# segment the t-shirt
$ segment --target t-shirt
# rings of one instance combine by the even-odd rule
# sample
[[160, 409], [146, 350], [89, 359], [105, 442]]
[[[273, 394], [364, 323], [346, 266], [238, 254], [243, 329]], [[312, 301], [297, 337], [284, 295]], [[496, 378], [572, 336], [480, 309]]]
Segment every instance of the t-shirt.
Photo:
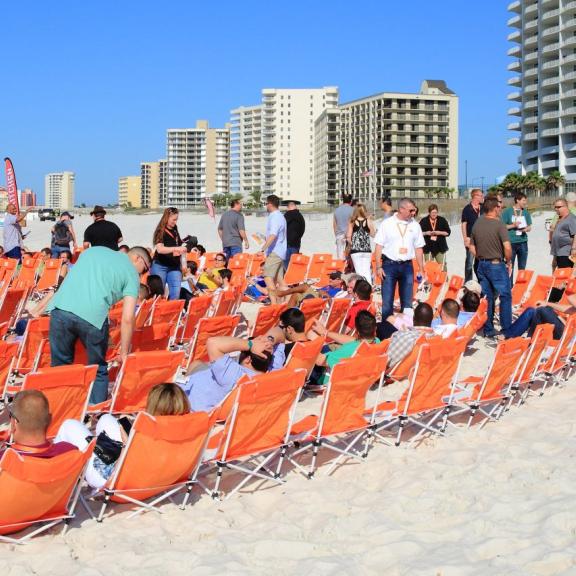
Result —
[[[326, 354], [326, 365], [331, 369], [342, 360], [350, 358], [353, 356], [360, 345], [362, 341], [360, 340], [355, 340], [343, 344], [334, 350]], [[329, 378], [328, 374], [324, 373], [319, 380], [319, 384], [326, 384]], [[380, 343], [379, 339], [375, 337], [373, 343]]]
[[395, 215], [381, 222], [375, 237], [375, 243], [382, 247], [382, 254], [389, 259], [396, 261], [405, 261], [414, 259], [416, 254], [416, 248], [424, 248], [425, 242], [420, 225], [415, 220], [405, 221], [400, 219]]
[[242, 247], [242, 239], [240, 235], [240, 230], [245, 231], [244, 214], [232, 209], [230, 209], [222, 214], [218, 227], [219, 230], [222, 230], [222, 244], [224, 248], [229, 247]]
[[345, 320], [345, 324], [348, 328], [353, 329], [355, 328], [355, 320], [358, 313], [363, 310], [368, 310], [371, 304], [371, 301], [355, 301], [352, 305], [347, 315]]
[[94, 223], [87, 227], [84, 233], [84, 242], [88, 242], [92, 247], [101, 246], [114, 250], [118, 250], [118, 244], [122, 237], [121, 229], [114, 223], [106, 220], [97, 220]]
[[267, 255], [274, 253], [283, 260], [285, 259], [287, 250], [286, 227], [286, 221], [283, 214], [278, 209], [268, 214], [266, 230], [266, 239], [271, 235], [275, 235], [275, 241], [267, 248]]
[[353, 213], [353, 208], [348, 204], [344, 204], [339, 206], [338, 206], [334, 212], [334, 220], [336, 223], [336, 235], [345, 235], [347, 231], [348, 225]]
[[98, 329], [101, 329], [112, 306], [126, 296], [138, 297], [140, 281], [137, 271], [129, 258], [126, 254], [103, 247], [92, 247], [83, 252], [74, 266], [69, 272], [48, 306], [48, 310], [58, 309], [70, 312], [90, 323]]
[[[52, 458], [58, 456], [67, 452], [77, 450], [76, 446], [68, 442], [63, 441], [55, 442], [46, 441], [46, 442], [40, 445], [31, 446], [15, 443], [10, 446], [10, 448], [23, 455], [37, 458], [46, 459]], [[0, 451], [0, 458], [2, 457], [7, 448], [7, 447]]]
[[3, 233], [4, 249], [5, 253], [10, 251], [16, 247], [20, 247], [22, 243], [22, 239], [21, 228], [17, 221], [17, 216], [12, 214], [6, 213], [4, 219]]
[[[530, 213], [525, 209], [514, 210], [514, 207], [507, 207], [502, 213], [502, 221], [507, 225], [514, 224], [517, 220], [523, 228], [532, 225], [532, 221]], [[527, 233], [519, 229], [509, 229], [508, 231], [510, 243], [516, 243], [527, 242], [528, 238]]]
[[467, 238], [471, 236], [472, 229], [478, 218], [480, 214], [480, 206], [477, 210], [469, 202], [463, 209], [461, 218], [461, 222], [466, 223], [466, 232]]
[[569, 214], [568, 216], [558, 221], [553, 233], [551, 241], [551, 254], [555, 256], [570, 256], [573, 239], [574, 235], [576, 235], [576, 216]]
[[[154, 262], [172, 269], [180, 269], [180, 256], [175, 256], [172, 254], [161, 254], [155, 251]], [[170, 229], [165, 228], [162, 238], [162, 244], [167, 247], [180, 247], [182, 244], [178, 230], [175, 225], [174, 228], [169, 230]]]
[[500, 219], [483, 216], [478, 219], [473, 228], [470, 238], [471, 244], [476, 247], [476, 259], [504, 259], [504, 251], [503, 242], [509, 242], [508, 231], [504, 223]]
[[298, 209], [286, 211], [284, 215], [287, 225], [287, 245], [296, 248], [300, 251], [301, 244], [301, 240], [305, 232], [305, 219]]

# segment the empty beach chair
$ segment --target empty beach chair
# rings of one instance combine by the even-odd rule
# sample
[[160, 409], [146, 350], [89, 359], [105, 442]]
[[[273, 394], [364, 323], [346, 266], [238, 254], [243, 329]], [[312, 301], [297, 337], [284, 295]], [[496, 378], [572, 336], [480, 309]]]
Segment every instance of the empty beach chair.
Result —
[[328, 286], [329, 281], [329, 275], [334, 272], [344, 273], [346, 266], [346, 260], [342, 259], [336, 259], [332, 258], [324, 264], [321, 270], [320, 280], [315, 284], [320, 287]]
[[512, 303], [513, 307], [518, 307], [527, 296], [529, 292], [529, 288], [535, 271], [529, 270], [518, 270], [512, 289]]
[[310, 257], [303, 254], [292, 254], [288, 267], [284, 276], [284, 282], [289, 285], [302, 283], [306, 280], [308, 268], [310, 263]]
[[34, 319], [30, 319], [27, 323], [20, 348], [19, 356], [16, 365], [16, 371], [19, 373], [25, 373], [31, 371], [34, 367], [35, 362], [38, 351], [43, 340], [48, 340], [49, 334], [49, 330], [50, 316], [44, 316]]
[[323, 268], [327, 263], [332, 261], [333, 257], [331, 254], [325, 253], [318, 253], [312, 255], [309, 265], [306, 280], [320, 279], [322, 275]]
[[168, 323], [177, 327], [181, 319], [183, 312], [184, 304], [184, 300], [158, 300], [153, 307], [151, 314], [150, 324], [163, 323]]
[[341, 333], [343, 331], [345, 319], [352, 304], [351, 300], [347, 298], [340, 298], [336, 299], [332, 299], [330, 303], [326, 320], [326, 327], [328, 331]]
[[166, 322], [144, 326], [142, 329], [136, 330], [133, 333], [130, 352], [159, 351], [168, 350], [174, 337], [177, 326], [177, 324], [172, 325]]
[[456, 275], [452, 275], [449, 280], [448, 286], [446, 291], [442, 299], [457, 299], [458, 294], [462, 288], [464, 284], [464, 278], [460, 276]]
[[15, 324], [24, 307], [29, 295], [29, 288], [9, 288], [4, 294], [0, 304], [0, 323], [8, 322], [8, 325], [11, 327]]
[[211, 316], [228, 316], [232, 315], [235, 309], [237, 301], [237, 295], [233, 289], [220, 291], [213, 299], [213, 305], [214, 311]]
[[207, 295], [191, 299], [184, 319], [182, 329], [178, 337], [178, 341], [180, 344], [189, 343], [194, 336], [198, 323], [201, 318], [206, 317], [211, 306], [213, 296]]
[[136, 312], [135, 323], [135, 329], [140, 329], [149, 324], [155, 303], [156, 303], [157, 298], [151, 298], [141, 302]]

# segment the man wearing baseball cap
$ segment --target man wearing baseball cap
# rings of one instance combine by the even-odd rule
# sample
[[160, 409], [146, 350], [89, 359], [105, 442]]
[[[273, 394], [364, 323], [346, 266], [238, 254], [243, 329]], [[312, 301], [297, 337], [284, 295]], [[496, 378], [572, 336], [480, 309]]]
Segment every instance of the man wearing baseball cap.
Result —
[[86, 228], [84, 235], [84, 248], [86, 249], [92, 246], [102, 246], [117, 251], [119, 245], [123, 240], [121, 229], [115, 223], [105, 220], [106, 211], [102, 206], [96, 205], [90, 213], [94, 220], [92, 224]]

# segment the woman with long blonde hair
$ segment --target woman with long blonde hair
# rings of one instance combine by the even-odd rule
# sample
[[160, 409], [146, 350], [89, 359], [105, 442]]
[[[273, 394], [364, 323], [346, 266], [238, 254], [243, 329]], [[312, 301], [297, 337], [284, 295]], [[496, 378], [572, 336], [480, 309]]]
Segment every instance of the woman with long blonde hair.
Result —
[[169, 291], [169, 300], [179, 299], [182, 277], [180, 256], [186, 253], [186, 248], [183, 244], [178, 231], [177, 224], [179, 213], [177, 208], [170, 207], [165, 209], [158, 225], [155, 230], [153, 237], [153, 243], [155, 252], [150, 271], [150, 275], [158, 275], [162, 280], [164, 286], [168, 285]]
[[347, 232], [347, 240], [349, 248], [349, 252], [354, 266], [355, 272], [366, 279], [372, 285], [371, 259], [372, 249], [370, 240], [375, 234], [375, 229], [373, 224], [363, 203], [357, 203], [349, 222]]

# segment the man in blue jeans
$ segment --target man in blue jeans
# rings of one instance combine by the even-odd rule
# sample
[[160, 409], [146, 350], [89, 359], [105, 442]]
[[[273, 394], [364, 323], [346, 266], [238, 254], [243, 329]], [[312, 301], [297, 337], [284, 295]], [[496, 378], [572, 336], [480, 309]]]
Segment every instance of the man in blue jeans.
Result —
[[502, 333], [506, 334], [512, 323], [512, 303], [510, 279], [512, 250], [506, 226], [500, 219], [501, 206], [497, 197], [488, 197], [484, 203], [484, 213], [476, 222], [471, 232], [469, 249], [478, 262], [478, 275], [482, 290], [488, 301], [488, 318], [484, 327], [484, 337], [493, 338], [497, 333], [493, 322], [496, 297], [499, 295], [500, 303], [500, 324]]
[[244, 217], [241, 212], [242, 204], [240, 200], [232, 200], [230, 204], [230, 209], [223, 213], [220, 219], [218, 227], [218, 233], [222, 241], [223, 251], [227, 261], [237, 254], [242, 252], [242, 247], [243, 243], [246, 250], [249, 250], [249, 244], [245, 229]]
[[50, 319], [49, 338], [52, 366], [68, 365], [74, 363], [75, 341], [80, 340], [86, 349], [89, 364], [98, 366], [97, 374], [89, 401], [92, 405], [105, 401], [108, 395], [108, 374], [106, 356], [108, 345], [108, 314], [112, 305], [123, 299], [123, 308], [121, 322], [121, 337], [120, 358], [123, 362], [128, 354], [134, 328], [136, 303], [140, 284], [139, 275], [149, 270], [151, 263], [150, 255], [146, 249], [141, 247], [133, 247], [128, 254], [98, 246], [85, 250], [52, 299], [47, 310], [51, 310]]
[[386, 320], [393, 312], [395, 286], [399, 284], [399, 290], [401, 309], [412, 308], [413, 294], [413, 272], [412, 259], [416, 258], [420, 274], [424, 280], [424, 272], [423, 249], [425, 242], [420, 226], [414, 218], [416, 207], [413, 201], [407, 197], [400, 200], [396, 214], [382, 221], [375, 236], [375, 257], [377, 264], [377, 274], [382, 280], [382, 318]]

